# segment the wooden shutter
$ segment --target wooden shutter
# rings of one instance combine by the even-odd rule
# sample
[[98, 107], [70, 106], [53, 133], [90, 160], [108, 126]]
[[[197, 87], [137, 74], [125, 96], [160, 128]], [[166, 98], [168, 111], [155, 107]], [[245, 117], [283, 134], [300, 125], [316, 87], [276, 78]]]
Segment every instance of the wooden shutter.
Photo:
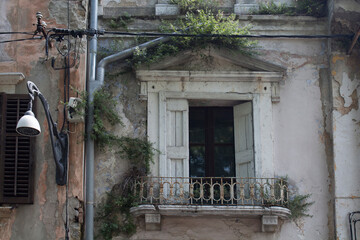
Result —
[[235, 147], [235, 151], [236, 173], [236, 177], [242, 177], [244, 178], [255, 177], [254, 151], [253, 130], [252, 109], [252, 105], [250, 101], [245, 103], [234, 106], [234, 125]]
[[29, 100], [29, 95], [10, 95], [2, 94], [1, 97], [1, 139], [0, 164], [0, 203], [33, 203], [33, 160], [32, 155], [33, 149], [31, 137], [26, 137], [19, 135], [16, 131], [16, 125], [21, 116], [27, 111]]
[[167, 99], [166, 108], [167, 106], [166, 115], [166, 139], [167, 169], [167, 177], [189, 177], [189, 159], [188, 154], [189, 150], [188, 139], [188, 105], [187, 100], [181, 99]]

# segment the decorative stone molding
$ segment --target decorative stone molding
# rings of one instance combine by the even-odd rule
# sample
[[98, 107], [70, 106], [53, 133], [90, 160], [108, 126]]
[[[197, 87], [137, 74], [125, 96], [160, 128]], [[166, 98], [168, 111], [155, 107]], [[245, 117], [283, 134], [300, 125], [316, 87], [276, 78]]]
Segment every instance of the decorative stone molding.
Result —
[[22, 73], [18, 72], [9, 72], [7, 73], [0, 73], [0, 92], [5, 92], [9, 94], [14, 94], [15, 92], [15, 86], [21, 81], [25, 79], [25, 77]]
[[248, 4], [236, 3], [238, 4], [234, 4], [234, 13], [237, 15], [246, 15], [250, 13], [251, 11], [255, 10], [255, 11], [259, 9], [259, 5], [257, 4]]
[[282, 72], [249, 71], [190, 71], [168, 70], [138, 70], [136, 73], [138, 78], [141, 82], [141, 91], [138, 97], [142, 100], [146, 100], [147, 92], [147, 86], [146, 82], [183, 82], [181, 83], [190, 82], [219, 82], [220, 78], [222, 82], [249, 82], [256, 83], [259, 81], [266, 83], [267, 82], [271, 82], [271, 92], [272, 102], [276, 103], [280, 101], [280, 94], [279, 83], [284, 77], [284, 73]]
[[289, 209], [281, 207], [272, 207], [250, 206], [216, 206], [198, 205], [200, 206], [192, 205], [157, 205], [157, 208], [153, 205], [141, 205], [136, 207], [131, 208], [130, 212], [136, 217], [145, 215], [146, 230], [159, 230], [161, 222], [161, 216], [184, 217], [207, 217], [211, 216], [226, 217], [244, 218], [251, 217], [261, 217], [262, 227], [262, 232], [273, 232], [277, 230], [279, 223], [278, 219], [287, 220], [291, 213]]
[[11, 216], [13, 207], [0, 207], [0, 219], [5, 218], [9, 218]]
[[155, 15], [158, 16], [169, 16], [178, 15], [180, 14], [180, 10], [178, 6], [178, 5], [166, 3], [160, 3], [155, 5]]

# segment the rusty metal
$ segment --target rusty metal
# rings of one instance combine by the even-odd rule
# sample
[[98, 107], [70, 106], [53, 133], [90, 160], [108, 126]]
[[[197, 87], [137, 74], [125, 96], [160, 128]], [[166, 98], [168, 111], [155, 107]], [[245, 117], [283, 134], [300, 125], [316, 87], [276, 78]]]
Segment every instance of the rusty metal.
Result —
[[278, 206], [287, 207], [289, 196], [287, 182], [281, 178], [239, 178], [233, 177], [229, 178], [213, 177], [186, 178], [184, 177], [141, 177], [135, 180], [135, 193], [139, 198], [140, 204], [155, 204], [198, 205], [242, 205], [265, 206]]
[[360, 27], [357, 32], [354, 36], [350, 47], [348, 51], [348, 55], [350, 55], [353, 49], [358, 41], [358, 40], [360, 36]]

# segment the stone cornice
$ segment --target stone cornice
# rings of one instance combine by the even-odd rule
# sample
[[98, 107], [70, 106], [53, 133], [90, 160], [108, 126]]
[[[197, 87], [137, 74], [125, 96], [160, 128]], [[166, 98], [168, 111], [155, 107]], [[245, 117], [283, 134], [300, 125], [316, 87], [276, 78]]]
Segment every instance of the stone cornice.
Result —
[[18, 72], [10, 72], [6, 73], [0, 73], [0, 84], [3, 85], [15, 85], [21, 81], [25, 79], [25, 77], [22, 73]]
[[285, 74], [281, 72], [274, 72], [240, 71], [189, 71], [167, 70], [138, 70], [136, 73], [137, 78], [141, 81], [169, 81], [167, 82], [176, 81], [206, 82], [240, 82], [249, 81], [278, 82], [282, 80]]

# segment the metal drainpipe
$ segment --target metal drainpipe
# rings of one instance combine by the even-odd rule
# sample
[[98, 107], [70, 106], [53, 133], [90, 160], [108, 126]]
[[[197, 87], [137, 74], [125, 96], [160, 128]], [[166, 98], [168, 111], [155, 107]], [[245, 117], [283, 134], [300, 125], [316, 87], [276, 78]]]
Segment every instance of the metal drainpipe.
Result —
[[124, 59], [131, 56], [134, 52], [135, 50], [140, 49], [149, 48], [157, 45], [163, 42], [170, 40], [170, 37], [161, 37], [156, 39], [155, 39], [139, 45], [122, 51], [104, 58], [98, 63], [97, 72], [97, 79], [100, 83], [102, 85], [104, 81], [105, 69], [106, 65], [107, 65], [112, 62]]
[[[101, 88], [104, 83], [105, 68], [109, 63], [130, 57], [136, 49], [142, 49], [155, 46], [160, 43], [170, 40], [170, 37], [161, 37], [131, 48], [124, 50], [120, 52], [104, 58], [98, 63], [96, 78], [95, 77], [96, 62], [97, 42], [97, 37], [96, 36], [90, 37], [88, 44], [88, 75], [87, 79], [88, 105], [88, 109], [86, 129], [86, 163], [85, 168], [86, 180], [85, 193], [86, 191], [85, 225], [85, 240], [93, 240], [94, 222], [94, 142], [91, 138], [91, 133], [94, 117], [93, 112], [94, 110], [92, 105], [90, 104], [93, 100], [94, 93], [97, 89]], [[90, 29], [97, 29], [97, 12], [98, 0], [91, 0], [90, 23]]]
[[[92, 102], [93, 98], [93, 94], [97, 85], [95, 77], [96, 73], [96, 64], [97, 42], [97, 36], [96, 34], [93, 36], [89, 36], [88, 47], [88, 55], [87, 78], [87, 86], [86, 86], [88, 94], [88, 112], [86, 126], [86, 151], [85, 174], [85, 192], [86, 194], [85, 199], [86, 203], [85, 208], [85, 240], [94, 240], [94, 172], [94, 142], [91, 138], [91, 131], [93, 123], [93, 108], [90, 103]], [[91, 0], [90, 5], [90, 18], [89, 29], [97, 29], [98, 21], [98, 0]]]

